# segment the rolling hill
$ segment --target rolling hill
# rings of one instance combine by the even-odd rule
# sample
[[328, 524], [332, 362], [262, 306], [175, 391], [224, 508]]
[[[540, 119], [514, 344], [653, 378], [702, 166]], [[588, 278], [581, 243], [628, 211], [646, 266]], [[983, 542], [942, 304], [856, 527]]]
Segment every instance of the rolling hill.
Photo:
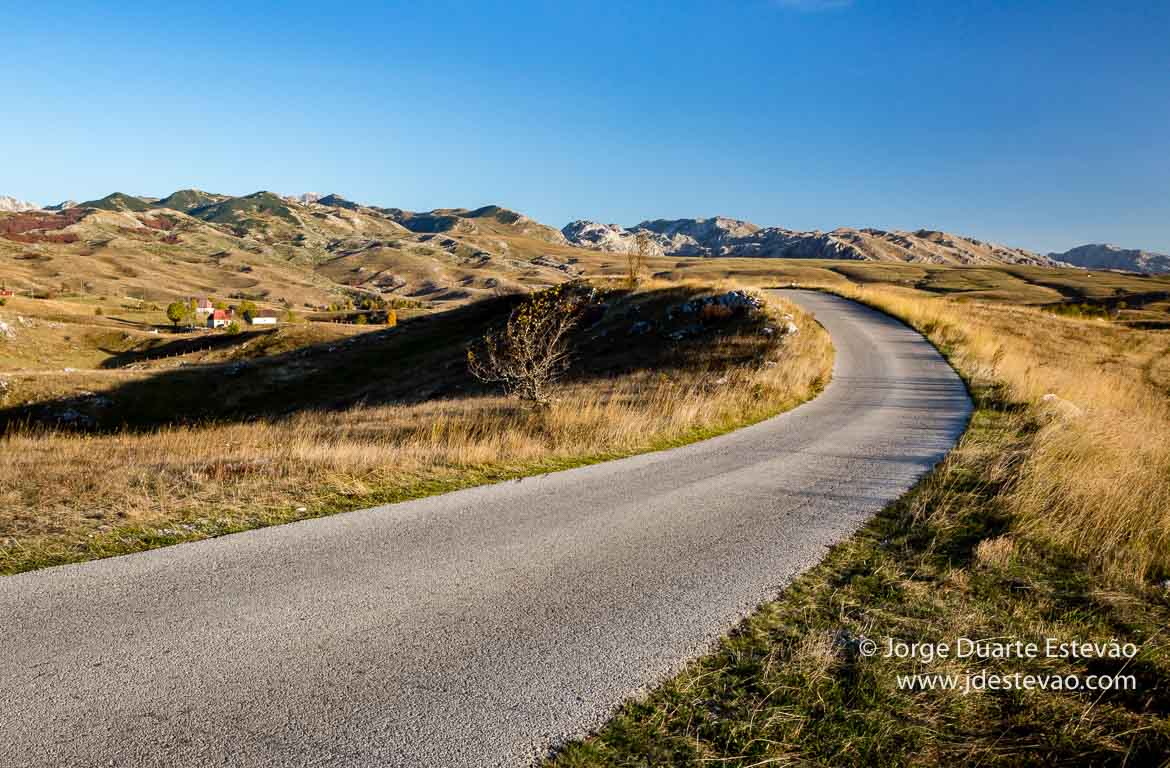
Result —
[[116, 192], [99, 199], [54, 210], [0, 212], [0, 279], [11, 289], [37, 294], [130, 296], [154, 302], [205, 294], [227, 299], [245, 299], [282, 306], [324, 306], [348, 299], [405, 297], [426, 302], [458, 302], [560, 282], [579, 271], [569, 263], [584, 251], [569, 246], [558, 231], [500, 206], [446, 209], [420, 213], [361, 205], [339, 195], [288, 197], [265, 191], [237, 197], [185, 188], [157, 200]]

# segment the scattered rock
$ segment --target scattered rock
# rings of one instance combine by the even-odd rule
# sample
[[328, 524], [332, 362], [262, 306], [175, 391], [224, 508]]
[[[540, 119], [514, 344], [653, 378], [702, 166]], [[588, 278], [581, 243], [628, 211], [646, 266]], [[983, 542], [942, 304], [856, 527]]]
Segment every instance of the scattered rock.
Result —
[[862, 643], [868, 639], [861, 635], [856, 635], [846, 628], [839, 628], [834, 634], [832, 640], [832, 646], [843, 653], [849, 659], [855, 659], [861, 655], [861, 651]]
[[1083, 416], [1084, 412], [1079, 406], [1052, 393], [1047, 393], [1041, 397], [1041, 401], [1042, 407], [1049, 411], [1052, 415], [1064, 418], [1077, 418]]
[[700, 335], [705, 330], [701, 324], [690, 324], [674, 331], [668, 334], [668, 338], [675, 341], [678, 341]]
[[786, 322], [784, 330], [786, 335], [790, 335], [797, 334], [799, 331], [798, 325], [791, 321]]
[[533, 259], [530, 263], [537, 266], [552, 268], [563, 272], [568, 275], [575, 276], [582, 274], [583, 270], [567, 263], [559, 262], [544, 254]]
[[699, 313], [706, 306], [717, 305], [733, 311], [756, 311], [763, 307], [763, 300], [754, 295], [742, 290], [735, 290], [724, 294], [699, 298], [684, 303], [671, 308], [667, 312], [668, 319], [673, 319], [675, 314], [691, 315]]
[[650, 332], [653, 328], [653, 325], [650, 321], [640, 320], [635, 322], [629, 327], [629, 335], [643, 335]]

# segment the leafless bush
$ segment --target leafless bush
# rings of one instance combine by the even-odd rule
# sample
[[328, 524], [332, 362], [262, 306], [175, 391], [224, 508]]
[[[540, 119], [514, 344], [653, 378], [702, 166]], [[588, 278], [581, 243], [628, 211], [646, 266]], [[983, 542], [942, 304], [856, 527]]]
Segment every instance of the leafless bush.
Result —
[[507, 394], [541, 405], [547, 405], [551, 388], [571, 363], [571, 332], [578, 323], [583, 309], [589, 299], [573, 284], [563, 284], [534, 294], [513, 310], [503, 329], [487, 333], [476, 347], [469, 349], [467, 357], [469, 371], [480, 381], [502, 385]]
[[655, 252], [655, 246], [650, 233], [641, 229], [636, 235], [634, 246], [627, 253], [627, 270], [626, 279], [629, 288], [634, 288], [640, 283], [647, 261]]

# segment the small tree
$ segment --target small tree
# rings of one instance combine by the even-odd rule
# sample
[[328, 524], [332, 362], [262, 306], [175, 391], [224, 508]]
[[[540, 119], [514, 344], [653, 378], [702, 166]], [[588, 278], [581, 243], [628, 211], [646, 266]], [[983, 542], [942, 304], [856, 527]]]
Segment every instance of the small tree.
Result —
[[386, 309], [385, 325], [393, 327], [397, 325], [397, 314], [396, 310], [392, 309]]
[[626, 278], [628, 287], [633, 288], [637, 286], [641, 280], [647, 262], [654, 251], [654, 244], [651, 233], [645, 230], [639, 230], [636, 235], [634, 244], [627, 252], [627, 273]]
[[166, 314], [168, 318], [176, 327], [188, 317], [190, 311], [188, 305], [183, 302], [171, 302], [166, 309]]
[[258, 308], [251, 300], [245, 300], [238, 306], [238, 311], [249, 324], [258, 312]]
[[584, 302], [569, 283], [533, 294], [513, 310], [504, 328], [486, 334], [476, 348], [468, 349], [468, 369], [480, 382], [501, 384], [507, 394], [541, 405], [548, 405], [550, 388], [567, 369], [571, 361], [570, 334], [579, 321]]

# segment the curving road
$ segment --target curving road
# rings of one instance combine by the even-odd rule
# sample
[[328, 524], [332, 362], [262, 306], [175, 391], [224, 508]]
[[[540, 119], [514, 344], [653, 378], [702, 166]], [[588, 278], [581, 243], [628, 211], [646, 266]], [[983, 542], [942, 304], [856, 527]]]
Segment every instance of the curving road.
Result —
[[559, 741], [599, 725], [620, 701], [654, 683], [697, 654], [931, 468], [962, 434], [971, 406], [961, 380], [922, 336], [882, 314], [831, 295], [780, 292], [814, 312], [832, 335], [837, 352], [833, 382], [817, 400], [761, 424], [691, 446], [544, 476], [96, 562], [0, 578], [0, 765], [469, 766], [526, 764]]

